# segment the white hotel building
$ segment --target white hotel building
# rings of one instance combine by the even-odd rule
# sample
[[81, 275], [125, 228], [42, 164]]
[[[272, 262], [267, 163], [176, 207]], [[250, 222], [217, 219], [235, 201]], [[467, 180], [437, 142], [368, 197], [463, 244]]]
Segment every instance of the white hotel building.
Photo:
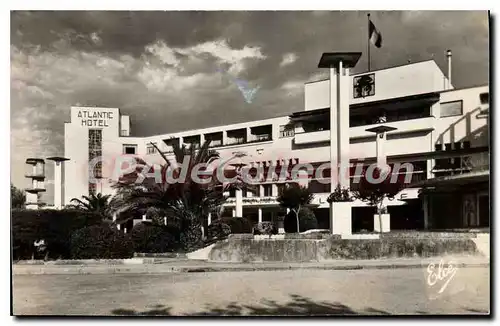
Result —
[[[145, 137], [133, 137], [129, 116], [122, 115], [118, 108], [71, 107], [71, 120], [65, 124], [65, 161], [62, 175], [63, 189], [56, 197], [56, 206], [68, 204], [71, 199], [94, 191], [113, 194], [111, 173], [105, 166], [124, 153], [138, 155], [150, 163], [162, 163], [163, 160], [150, 143], [155, 143], [166, 155], [172, 155], [172, 143], [199, 145], [206, 140], [211, 140], [211, 146], [224, 158], [232, 157], [235, 152], [246, 152], [245, 160], [248, 164], [257, 165], [310, 163], [316, 167], [337, 157], [348, 157], [351, 163], [359, 161], [370, 164], [377, 160], [376, 135], [368, 129], [381, 125], [397, 128], [387, 133], [383, 149], [388, 163], [413, 163], [412, 186], [404, 190], [393, 200], [387, 202], [391, 229], [403, 229], [489, 227], [489, 172], [487, 163], [489, 155], [488, 104], [489, 85], [455, 90], [447, 77], [433, 60], [426, 61], [351, 75], [348, 68], [355, 66], [360, 54], [324, 54], [319, 67], [330, 68], [331, 78], [304, 84], [304, 110], [286, 116], [247, 122]], [[286, 180], [261, 182], [255, 192], [243, 192], [243, 216], [255, 221], [272, 221], [284, 213], [275, 199]], [[330, 185], [311, 178], [308, 185], [314, 194], [313, 208], [321, 228], [331, 228], [330, 207], [326, 200], [331, 190]], [[352, 215], [339, 232], [353, 232], [374, 227], [374, 208], [355, 200], [352, 204]], [[89, 184], [88, 162], [97, 156], [103, 156], [102, 181], [96, 185]], [[226, 204], [228, 214], [235, 214], [235, 201], [233, 197]], [[344, 184], [350, 180], [339, 180]], [[331, 112], [330, 107], [337, 108]]]

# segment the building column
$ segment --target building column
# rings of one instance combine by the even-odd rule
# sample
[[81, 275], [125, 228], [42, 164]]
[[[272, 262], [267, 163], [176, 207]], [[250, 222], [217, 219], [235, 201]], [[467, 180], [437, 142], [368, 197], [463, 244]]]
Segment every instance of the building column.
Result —
[[277, 184], [274, 184], [274, 182], [271, 186], [272, 188], [271, 195], [274, 196], [278, 196], [278, 188]]
[[251, 131], [250, 127], [245, 128], [246, 130], [246, 142], [252, 141], [251, 140]]
[[429, 229], [429, 199], [428, 195], [424, 195], [423, 198], [423, 205], [424, 223], [424, 229], [427, 230]]
[[242, 190], [240, 189], [236, 189], [236, 208], [235, 213], [237, 217], [243, 217], [243, 205]]
[[330, 88], [329, 92], [330, 98], [330, 162], [331, 162], [330, 166], [331, 170], [330, 175], [330, 193], [334, 192], [335, 189], [339, 183], [339, 175], [338, 171], [339, 166], [338, 147], [338, 140], [337, 138], [339, 125], [338, 116], [338, 68], [331, 66], [330, 69]]
[[222, 131], [222, 145], [227, 145], [227, 131]]
[[[115, 212], [113, 215], [113, 222], [116, 222], [117, 218], [117, 214]], [[121, 227], [120, 224], [116, 224], [118, 230], [120, 230]]]
[[63, 170], [62, 170], [64, 162], [56, 161], [54, 161], [54, 205], [56, 209], [59, 209], [63, 207], [64, 197], [63, 198], [62, 187], [62, 178]]
[[259, 207], [258, 210], [258, 222], [261, 223], [262, 221], [262, 208]]

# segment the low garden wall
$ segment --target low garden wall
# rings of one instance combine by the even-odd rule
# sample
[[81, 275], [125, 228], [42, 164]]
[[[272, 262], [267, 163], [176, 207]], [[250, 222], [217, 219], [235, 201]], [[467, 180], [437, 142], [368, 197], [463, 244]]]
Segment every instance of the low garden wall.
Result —
[[266, 262], [270, 261], [293, 262], [309, 262], [342, 259], [368, 259], [429, 257], [447, 255], [484, 255], [477, 248], [475, 234], [440, 234], [436, 232], [425, 232], [419, 233], [392, 235], [382, 235], [380, 239], [341, 239], [337, 236], [331, 236], [326, 239], [308, 239], [297, 234], [292, 238], [255, 238], [251, 235], [244, 234], [231, 236], [226, 240], [216, 243], [208, 255], [209, 261], [240, 262]]
[[252, 235], [252, 239], [248, 238], [232, 238], [216, 243], [209, 254], [209, 261], [239, 262], [267, 262], [272, 261], [295, 262], [308, 262], [317, 260], [318, 252], [318, 242], [321, 240], [297, 239], [262, 239], [254, 240]]

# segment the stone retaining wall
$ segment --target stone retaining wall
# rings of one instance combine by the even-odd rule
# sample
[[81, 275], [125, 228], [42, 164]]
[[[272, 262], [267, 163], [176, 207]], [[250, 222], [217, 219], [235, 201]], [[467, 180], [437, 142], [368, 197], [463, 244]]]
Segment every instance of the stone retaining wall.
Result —
[[407, 234], [401, 233], [397, 236], [381, 235], [381, 239], [344, 239], [334, 236], [321, 240], [301, 238], [295, 239], [255, 239], [249, 235], [241, 235], [230, 237], [226, 240], [216, 243], [208, 255], [209, 261], [238, 262], [269, 262], [273, 261], [290, 262], [311, 262], [338, 259], [368, 259], [429, 257], [447, 255], [481, 255], [485, 257], [484, 250], [478, 250], [476, 235], [464, 233], [460, 234], [446, 233], [425, 232], [418, 234]]

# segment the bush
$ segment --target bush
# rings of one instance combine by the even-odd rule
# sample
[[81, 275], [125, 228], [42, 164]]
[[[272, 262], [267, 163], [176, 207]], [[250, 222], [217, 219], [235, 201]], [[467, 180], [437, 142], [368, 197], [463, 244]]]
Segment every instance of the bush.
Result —
[[76, 231], [71, 238], [71, 257], [74, 259], [109, 259], [132, 258], [134, 252], [133, 243], [129, 235], [122, 234], [116, 229], [106, 224], [101, 224], [82, 228]]
[[[318, 225], [317, 220], [313, 212], [309, 208], [305, 207], [300, 210], [299, 215], [299, 219], [300, 233], [311, 229], [317, 229]], [[284, 223], [284, 228], [286, 233], [293, 233], [297, 232], [297, 225], [295, 212], [291, 211], [285, 216]]]
[[210, 224], [207, 228], [207, 238], [208, 240], [217, 239], [223, 239], [227, 237], [231, 232], [231, 229], [229, 225], [225, 223], [220, 220], [215, 220], [214, 222]]
[[192, 225], [183, 229], [180, 234], [180, 243], [183, 249], [188, 252], [193, 251], [199, 249], [204, 246], [202, 236], [201, 224], [192, 223]]
[[178, 247], [178, 241], [179, 231], [165, 226], [150, 224], [152, 223], [139, 223], [132, 228], [131, 236], [135, 252], [144, 253], [155, 253], [174, 252]]
[[255, 225], [253, 234], [256, 235], [273, 235], [278, 234], [278, 229], [274, 223], [270, 222], [261, 222]]
[[250, 221], [248, 219], [240, 217], [224, 217], [220, 220], [225, 224], [229, 225], [232, 234], [248, 233], [252, 233], [252, 225]]
[[84, 227], [101, 223], [102, 217], [96, 213], [72, 209], [54, 210], [36, 210], [14, 209], [12, 212], [12, 233], [13, 255], [13, 260], [26, 259], [31, 259], [35, 251], [34, 241], [43, 240], [47, 246], [46, 251], [48, 254], [49, 258], [70, 258], [71, 254], [70, 245], [71, 236], [75, 231]]

